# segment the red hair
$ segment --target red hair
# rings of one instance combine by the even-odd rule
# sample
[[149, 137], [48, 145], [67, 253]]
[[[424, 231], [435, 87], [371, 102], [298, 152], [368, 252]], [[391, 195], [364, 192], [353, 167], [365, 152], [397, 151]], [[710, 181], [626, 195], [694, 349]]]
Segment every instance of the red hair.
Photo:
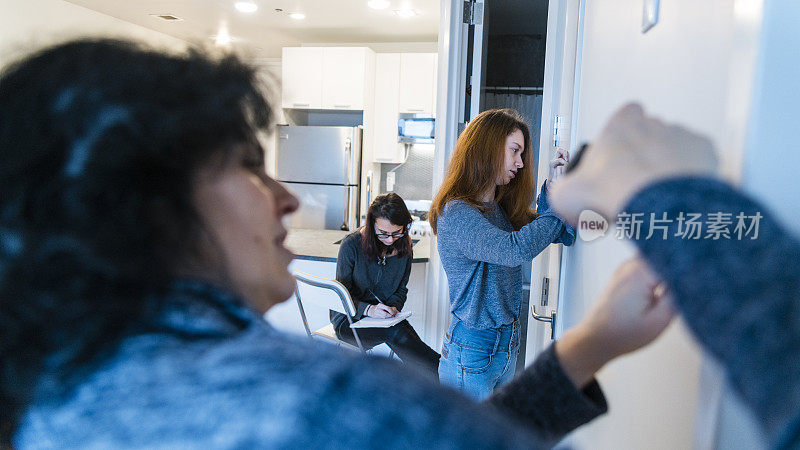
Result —
[[[480, 202], [481, 195], [491, 188], [495, 188], [495, 199], [506, 213], [516, 231], [536, 217], [536, 213], [530, 208], [534, 194], [533, 162], [532, 147], [529, 129], [523, 118], [513, 109], [495, 109], [482, 112], [471, 121], [459, 137], [450, 160], [445, 178], [433, 201], [429, 214], [429, 218], [432, 229], [436, 234], [438, 217], [442, 214], [445, 205], [452, 200], [461, 200], [484, 212], [489, 209]], [[505, 147], [507, 137], [517, 130], [521, 131], [524, 138], [524, 146], [522, 154], [523, 167], [518, 170], [515, 177], [506, 185], [496, 186], [497, 177], [504, 169]]]

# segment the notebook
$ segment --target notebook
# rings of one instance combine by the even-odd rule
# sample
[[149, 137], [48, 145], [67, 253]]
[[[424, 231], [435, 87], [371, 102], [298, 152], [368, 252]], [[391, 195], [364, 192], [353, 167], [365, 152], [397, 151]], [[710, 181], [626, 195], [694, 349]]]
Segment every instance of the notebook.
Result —
[[406, 319], [412, 315], [411, 310], [406, 312], [402, 312], [392, 317], [383, 319], [370, 317], [365, 317], [351, 325], [351, 328], [388, 328]]

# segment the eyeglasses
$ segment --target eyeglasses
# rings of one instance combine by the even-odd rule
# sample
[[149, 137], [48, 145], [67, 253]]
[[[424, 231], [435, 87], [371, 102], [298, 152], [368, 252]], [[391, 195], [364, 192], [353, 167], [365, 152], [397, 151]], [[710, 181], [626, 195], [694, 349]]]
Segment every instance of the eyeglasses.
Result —
[[395, 239], [398, 239], [402, 237], [406, 234], [406, 233], [405, 229], [401, 231], [389, 234], [387, 233], [376, 233], [376, 236], [380, 239], [385, 239], [391, 237]]

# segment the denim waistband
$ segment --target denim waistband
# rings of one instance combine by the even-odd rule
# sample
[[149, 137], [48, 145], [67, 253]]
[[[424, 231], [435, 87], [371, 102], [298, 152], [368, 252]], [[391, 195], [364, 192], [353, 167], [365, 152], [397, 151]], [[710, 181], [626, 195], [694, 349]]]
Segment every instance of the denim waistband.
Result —
[[494, 351], [505, 349], [512, 350], [518, 345], [519, 339], [519, 321], [517, 320], [511, 324], [502, 325], [496, 328], [478, 329], [474, 329], [467, 326], [455, 316], [451, 316], [451, 323], [446, 336], [446, 340], [455, 342], [460, 345], [489, 350]]

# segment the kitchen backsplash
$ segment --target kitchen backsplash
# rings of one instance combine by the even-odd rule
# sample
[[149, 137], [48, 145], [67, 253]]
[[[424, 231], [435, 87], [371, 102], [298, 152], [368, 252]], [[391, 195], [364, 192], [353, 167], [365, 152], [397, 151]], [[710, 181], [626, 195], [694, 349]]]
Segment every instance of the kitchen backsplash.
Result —
[[411, 146], [407, 160], [402, 165], [385, 163], [381, 165], [381, 178], [380, 193], [388, 192], [386, 184], [387, 174], [393, 170], [395, 174], [394, 192], [407, 200], [430, 200], [432, 196], [432, 174], [434, 150], [434, 144], [418, 144]]

